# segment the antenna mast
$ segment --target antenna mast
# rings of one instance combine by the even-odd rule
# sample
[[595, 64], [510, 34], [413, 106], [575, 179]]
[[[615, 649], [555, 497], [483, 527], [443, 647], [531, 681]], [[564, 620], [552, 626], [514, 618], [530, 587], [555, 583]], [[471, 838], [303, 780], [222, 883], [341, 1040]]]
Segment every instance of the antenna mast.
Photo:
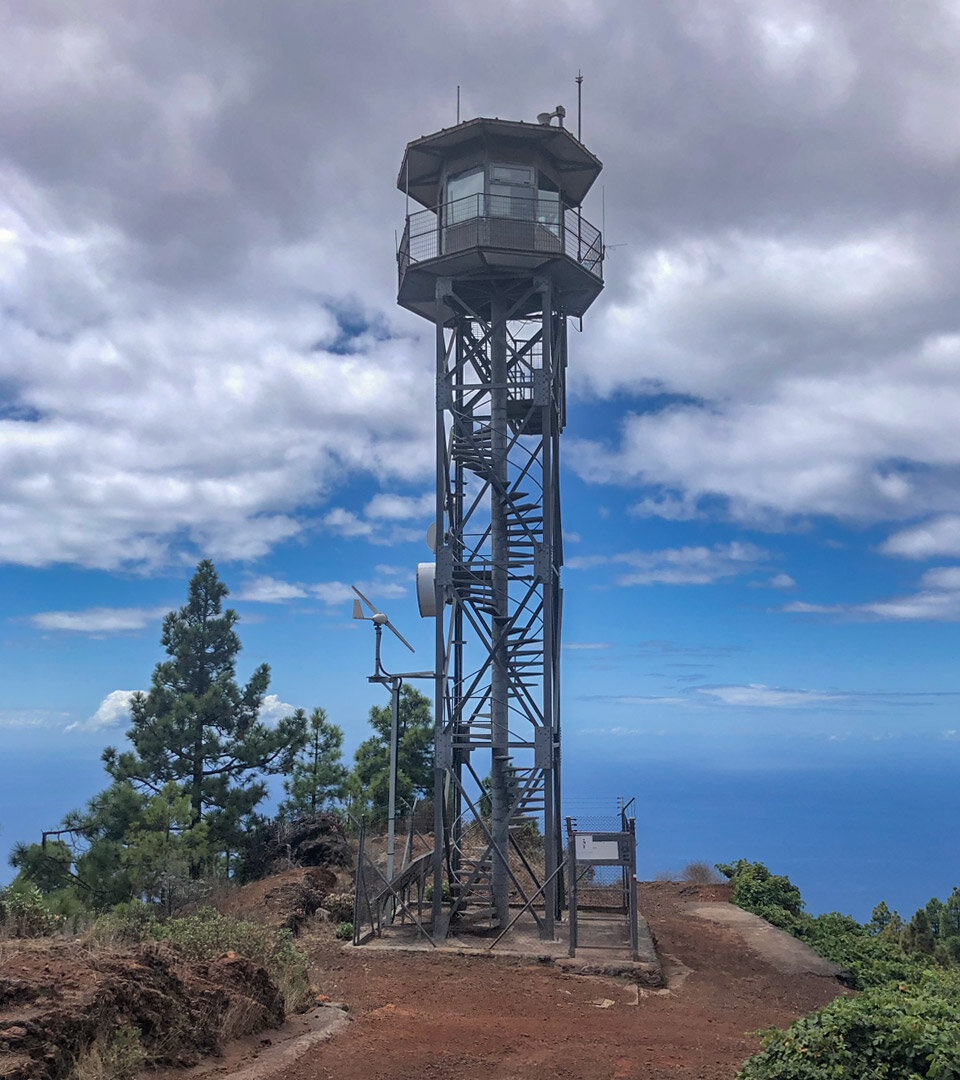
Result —
[[582, 73], [578, 68], [578, 74], [575, 79], [577, 86], [577, 105], [578, 109], [577, 116], [577, 139], [582, 142], [581, 133], [582, 111], [582, 89], [583, 77]]

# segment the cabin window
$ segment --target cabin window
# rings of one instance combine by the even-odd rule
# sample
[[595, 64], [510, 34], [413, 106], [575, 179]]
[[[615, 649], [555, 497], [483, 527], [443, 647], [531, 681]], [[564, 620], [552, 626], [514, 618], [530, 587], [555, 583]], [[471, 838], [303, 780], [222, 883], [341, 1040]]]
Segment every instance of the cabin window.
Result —
[[484, 171], [482, 167], [473, 169], [447, 179], [446, 190], [445, 223], [449, 225], [462, 221], [482, 216], [482, 205], [484, 190]]
[[536, 194], [536, 172], [532, 167], [519, 165], [493, 164], [490, 170], [490, 183], [489, 188], [491, 216], [519, 218], [532, 220], [535, 216]]

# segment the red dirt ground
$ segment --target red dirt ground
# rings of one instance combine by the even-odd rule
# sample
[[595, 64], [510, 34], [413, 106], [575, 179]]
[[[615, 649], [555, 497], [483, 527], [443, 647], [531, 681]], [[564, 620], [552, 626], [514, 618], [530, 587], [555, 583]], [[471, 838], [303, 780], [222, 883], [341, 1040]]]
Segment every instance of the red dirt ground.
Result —
[[344, 949], [326, 929], [311, 941], [324, 994], [348, 1003], [355, 1021], [345, 1031], [277, 1075], [275, 1080], [406, 1080], [421, 1078], [576, 1080], [731, 1080], [742, 1061], [759, 1047], [759, 1039], [746, 1032], [771, 1025], [781, 1026], [843, 992], [836, 980], [810, 975], [785, 977], [745, 947], [735, 930], [683, 915], [684, 901], [726, 900], [730, 887], [657, 882], [640, 884], [640, 907], [656, 938], [668, 985], [664, 991], [644, 991], [625, 981], [563, 974], [551, 966], [514, 966], [492, 959]]

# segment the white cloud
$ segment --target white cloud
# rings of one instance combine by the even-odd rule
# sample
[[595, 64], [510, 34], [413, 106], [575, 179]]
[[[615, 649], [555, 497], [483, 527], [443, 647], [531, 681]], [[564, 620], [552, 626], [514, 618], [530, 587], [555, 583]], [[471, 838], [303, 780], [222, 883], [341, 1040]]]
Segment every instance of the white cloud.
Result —
[[44, 709], [0, 709], [0, 729], [43, 728], [52, 727], [61, 723], [67, 714]]
[[787, 590], [796, 588], [797, 584], [795, 580], [789, 574], [783, 573], [779, 573], [765, 580], [756, 581], [749, 583], [755, 587], [761, 587]]
[[562, 648], [566, 650], [576, 651], [583, 650], [587, 651], [604, 650], [612, 647], [612, 642], [584, 642], [572, 641], [562, 643]]
[[408, 520], [412, 518], [431, 518], [435, 511], [436, 496], [434, 492], [428, 492], [418, 497], [384, 493], [378, 493], [365, 505], [364, 512], [368, 519], [395, 521]]
[[309, 592], [320, 599], [329, 606], [351, 603], [357, 597], [350, 585], [339, 581], [331, 581], [312, 584], [308, 586]]
[[628, 513], [634, 516], [643, 517], [658, 517], [665, 520], [678, 521], [685, 521], [692, 520], [702, 515], [693, 501], [668, 494], [662, 494], [654, 497], [647, 497], [632, 505], [628, 509]]
[[710, 547], [696, 546], [650, 551], [637, 550], [613, 555], [577, 556], [567, 560], [567, 566], [573, 569], [587, 569], [608, 564], [624, 564], [634, 569], [617, 577], [617, 585], [671, 584], [676, 585], [707, 584], [753, 572], [769, 558], [769, 552], [751, 543], [734, 541]]
[[[311, 584], [305, 586], [309, 593], [317, 597], [330, 607], [353, 602], [356, 596], [350, 584], [339, 581], [330, 581]], [[356, 581], [357, 588], [375, 604], [383, 600], [395, 599], [407, 595], [408, 587], [397, 581], [379, 579], [374, 581]]]
[[324, 525], [331, 531], [348, 538], [359, 537], [368, 537], [373, 531], [373, 526], [370, 522], [362, 520], [355, 512], [347, 510], [341, 507], [336, 507], [325, 514], [323, 518]]
[[878, 549], [885, 553], [909, 558], [922, 559], [941, 556], [960, 556], [960, 515], [950, 514], [931, 519], [923, 524], [908, 528], [891, 535]]
[[726, 705], [737, 706], [779, 708], [792, 708], [846, 700], [846, 695], [803, 689], [786, 689], [769, 687], [762, 684], [749, 684], [747, 685], [729, 685], [697, 688], [694, 692], [719, 701]]
[[577, 367], [590, 390], [601, 395], [631, 389], [640, 395], [656, 395], [652, 407], [627, 416], [614, 443], [577, 439], [567, 459], [582, 477], [593, 483], [646, 484], [655, 490], [631, 507], [633, 514], [683, 520], [708, 513], [766, 527], [780, 527], [797, 517], [818, 513], [860, 521], [901, 520], [960, 507], [953, 474], [960, 465], [960, 448], [950, 434], [960, 405], [959, 341], [911, 318], [917, 304], [946, 305], [953, 286], [920, 235], [889, 227], [828, 242], [734, 232], [704, 240], [687, 240], [641, 257], [628, 293], [606, 308], [601, 327], [588, 344], [591, 362]]
[[947, 567], [937, 567], [927, 570], [921, 577], [921, 583], [924, 587], [947, 590], [960, 590], [960, 566], [949, 566]]
[[258, 716], [261, 721], [269, 726], [275, 726], [278, 721], [292, 715], [295, 711], [295, 707], [281, 700], [278, 694], [268, 694], [264, 698], [259, 710]]
[[920, 578], [918, 591], [911, 594], [866, 602], [823, 604], [796, 601], [782, 606], [779, 610], [787, 613], [832, 615], [863, 621], [960, 621], [960, 566], [930, 568]]
[[265, 575], [247, 581], [241, 589], [233, 597], [238, 601], [265, 603], [280, 603], [295, 599], [305, 598], [308, 594], [304, 588], [300, 585], [283, 581], [270, 576]]
[[424, 514], [420, 508], [425, 500], [396, 496], [378, 495], [368, 502], [363, 511], [364, 516], [343, 507], [334, 507], [323, 516], [323, 524], [327, 530], [345, 538], [364, 538], [374, 545], [389, 545], [425, 538], [425, 530], [401, 525], [397, 523]]
[[[611, 247], [624, 243], [570, 370], [572, 394], [643, 396], [613, 447], [583, 440], [565, 458], [590, 481], [651, 485], [637, 496], [636, 512], [683, 519], [718, 500], [733, 519], [774, 525], [807, 513], [895, 523], [960, 513], [955, 470], [957, 253], [953, 193], [960, 146], [955, 11], [947, 4], [922, 5], [905, 24], [893, 5], [864, 22], [855, 4], [663, 5], [560, 3], [545, 24], [536, 6], [520, 4], [493, 22], [458, 5], [433, 5], [428, 30], [397, 8], [345, 5], [332, 20], [322, 7], [277, 9], [266, 23], [232, 4], [195, 17], [188, 5], [151, 4], [132, 23], [114, 0], [85, 11], [19, 4], [0, 39], [2, 177], [0, 207], [0, 559], [39, 567], [61, 562], [100, 567], [161, 563], [201, 549], [214, 557], [255, 558], [306, 532], [356, 474], [396, 486], [427, 483], [433, 467], [433, 347], [425, 324], [395, 310], [395, 265], [384, 248], [404, 211], [391, 182], [406, 138], [450, 123], [450, 89], [471, 69], [485, 74], [464, 92], [464, 115], [536, 116], [558, 56], [576, 55], [586, 70], [627, 72], [603, 84], [604, 108], [592, 111], [586, 140], [617, 162], [604, 174]], [[390, 544], [402, 534], [362, 530], [373, 522], [415, 521], [387, 495], [364, 516], [329, 523]], [[422, 72], [419, 94], [396, 97], [399, 74]], [[668, 93], [642, 97], [651, 75]], [[466, 51], [437, 48], [457, 34]]]
[[108, 728], [124, 726], [130, 721], [130, 702], [133, 696], [142, 691], [114, 690], [103, 699], [94, 714], [85, 721], [72, 723], [65, 728], [67, 732], [77, 730], [96, 731]]
[[51, 611], [38, 613], [29, 617], [30, 623], [37, 628], [45, 630], [100, 634], [129, 632], [142, 629], [163, 617], [169, 609], [165, 607], [151, 608], [108, 608], [98, 607], [79, 611]]

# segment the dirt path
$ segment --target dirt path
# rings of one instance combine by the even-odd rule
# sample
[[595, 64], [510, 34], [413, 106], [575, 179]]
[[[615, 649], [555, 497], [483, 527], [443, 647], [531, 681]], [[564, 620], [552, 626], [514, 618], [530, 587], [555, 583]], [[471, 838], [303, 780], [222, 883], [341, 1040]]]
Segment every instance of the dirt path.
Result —
[[831, 999], [842, 989], [834, 979], [812, 974], [782, 974], [751, 949], [735, 926], [695, 916], [689, 904], [725, 899], [727, 886], [703, 887], [653, 883], [640, 885], [640, 906], [655, 935], [669, 985], [664, 991], [645, 991], [618, 980], [567, 975], [550, 966], [511, 966], [492, 959], [344, 950], [328, 936], [314, 942], [325, 994], [350, 1003], [353, 1021], [344, 1032], [277, 1074], [277, 1080], [408, 1080], [415, 1078], [575, 1080], [662, 1080], [730, 1080], [743, 1059], [758, 1047], [758, 1040], [745, 1032], [773, 1024], [781, 1025]]

